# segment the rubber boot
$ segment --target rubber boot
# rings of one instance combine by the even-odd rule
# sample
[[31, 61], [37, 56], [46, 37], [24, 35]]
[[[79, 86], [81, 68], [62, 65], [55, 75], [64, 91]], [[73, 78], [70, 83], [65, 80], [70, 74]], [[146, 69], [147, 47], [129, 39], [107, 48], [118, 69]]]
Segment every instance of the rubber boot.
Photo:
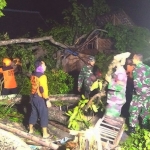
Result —
[[43, 138], [49, 138], [50, 136], [47, 131], [47, 127], [43, 127], [42, 129], [43, 133]]
[[29, 132], [31, 135], [34, 131], [33, 126], [33, 124], [29, 124]]

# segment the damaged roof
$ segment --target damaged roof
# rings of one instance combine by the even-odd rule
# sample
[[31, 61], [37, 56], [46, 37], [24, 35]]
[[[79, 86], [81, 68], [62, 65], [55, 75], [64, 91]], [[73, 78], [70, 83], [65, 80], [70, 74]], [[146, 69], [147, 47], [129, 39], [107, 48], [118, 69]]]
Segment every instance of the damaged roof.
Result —
[[103, 15], [97, 16], [96, 21], [96, 25], [97, 23], [98, 27], [102, 28], [103, 27], [108, 23], [113, 23], [114, 25], [118, 25], [120, 24], [130, 26], [136, 25], [134, 23], [128, 15], [121, 9], [117, 9], [117, 10], [110, 11], [110, 12]]

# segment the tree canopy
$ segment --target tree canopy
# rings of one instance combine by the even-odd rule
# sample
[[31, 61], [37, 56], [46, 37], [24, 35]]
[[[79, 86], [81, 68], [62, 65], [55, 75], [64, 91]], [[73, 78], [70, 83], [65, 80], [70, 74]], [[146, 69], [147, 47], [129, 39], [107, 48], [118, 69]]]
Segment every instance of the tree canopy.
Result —
[[[44, 59], [47, 65], [47, 70], [51, 70], [55, 67], [56, 61], [53, 57], [53, 55], [56, 51], [64, 49], [69, 46], [71, 46], [78, 42], [79, 38], [90, 33], [92, 31], [99, 28], [96, 24], [96, 16], [101, 15], [110, 11], [109, 7], [104, 0], [93, 0], [91, 6], [87, 7], [80, 3], [76, 0], [70, 0], [71, 6], [62, 12], [64, 16], [64, 22], [60, 24], [55, 21], [51, 21], [51, 27], [49, 31], [45, 32], [44, 33], [42, 29], [38, 29], [38, 35], [34, 38], [37, 40], [31, 40], [29, 34], [22, 37], [20, 37], [20, 41], [25, 38], [30, 38], [24, 42], [16, 42], [16, 40], [10, 44], [3, 44], [0, 47], [0, 62], [3, 57], [7, 57], [12, 56], [12, 59], [17, 57], [21, 59], [24, 72], [32, 72], [34, 68], [33, 64], [36, 58], [35, 55], [39, 55], [38, 59]], [[129, 51], [134, 53], [137, 52], [143, 53], [147, 57], [149, 47], [150, 31], [144, 28], [135, 26], [131, 27], [126, 26], [122, 25], [114, 26], [108, 23], [105, 28], [108, 33], [103, 37], [107, 38], [111, 38], [115, 45], [115, 49], [119, 52]], [[102, 53], [96, 56], [99, 67], [105, 72], [107, 67], [102, 64], [107, 60], [109, 61], [111, 60], [111, 56]], [[6, 43], [10, 40], [14, 40], [9, 38], [9, 33], [7, 34], [0, 34], [1, 43], [6, 40]], [[6, 3], [4, 0], [0, 0], [0, 6], [1, 11], [6, 5]], [[37, 38], [43, 38], [47, 37], [52, 39], [50, 40], [40, 40]], [[39, 52], [39, 48], [43, 50]], [[53, 43], [52, 40], [56, 40]]]

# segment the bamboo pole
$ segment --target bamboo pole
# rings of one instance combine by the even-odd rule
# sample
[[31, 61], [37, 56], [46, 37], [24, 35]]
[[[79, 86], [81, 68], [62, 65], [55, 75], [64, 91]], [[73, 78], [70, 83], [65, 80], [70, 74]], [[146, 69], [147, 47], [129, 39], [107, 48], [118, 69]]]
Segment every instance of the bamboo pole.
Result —
[[40, 138], [25, 132], [9, 126], [3, 125], [5, 124], [0, 123], [0, 128], [5, 130], [16, 134], [22, 137], [26, 138], [35, 142], [42, 145], [53, 149], [56, 150], [60, 147], [59, 146], [53, 143], [49, 139], [47, 140]]

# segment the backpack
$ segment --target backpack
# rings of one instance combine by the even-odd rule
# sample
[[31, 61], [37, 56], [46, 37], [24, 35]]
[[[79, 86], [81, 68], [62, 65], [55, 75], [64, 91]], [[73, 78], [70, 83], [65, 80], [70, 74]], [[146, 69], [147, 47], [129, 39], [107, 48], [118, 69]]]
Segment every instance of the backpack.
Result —
[[31, 89], [32, 87], [31, 92], [33, 94], [39, 93], [38, 92], [38, 90], [40, 86], [39, 78], [36, 76], [32, 75], [30, 79], [31, 85]]

